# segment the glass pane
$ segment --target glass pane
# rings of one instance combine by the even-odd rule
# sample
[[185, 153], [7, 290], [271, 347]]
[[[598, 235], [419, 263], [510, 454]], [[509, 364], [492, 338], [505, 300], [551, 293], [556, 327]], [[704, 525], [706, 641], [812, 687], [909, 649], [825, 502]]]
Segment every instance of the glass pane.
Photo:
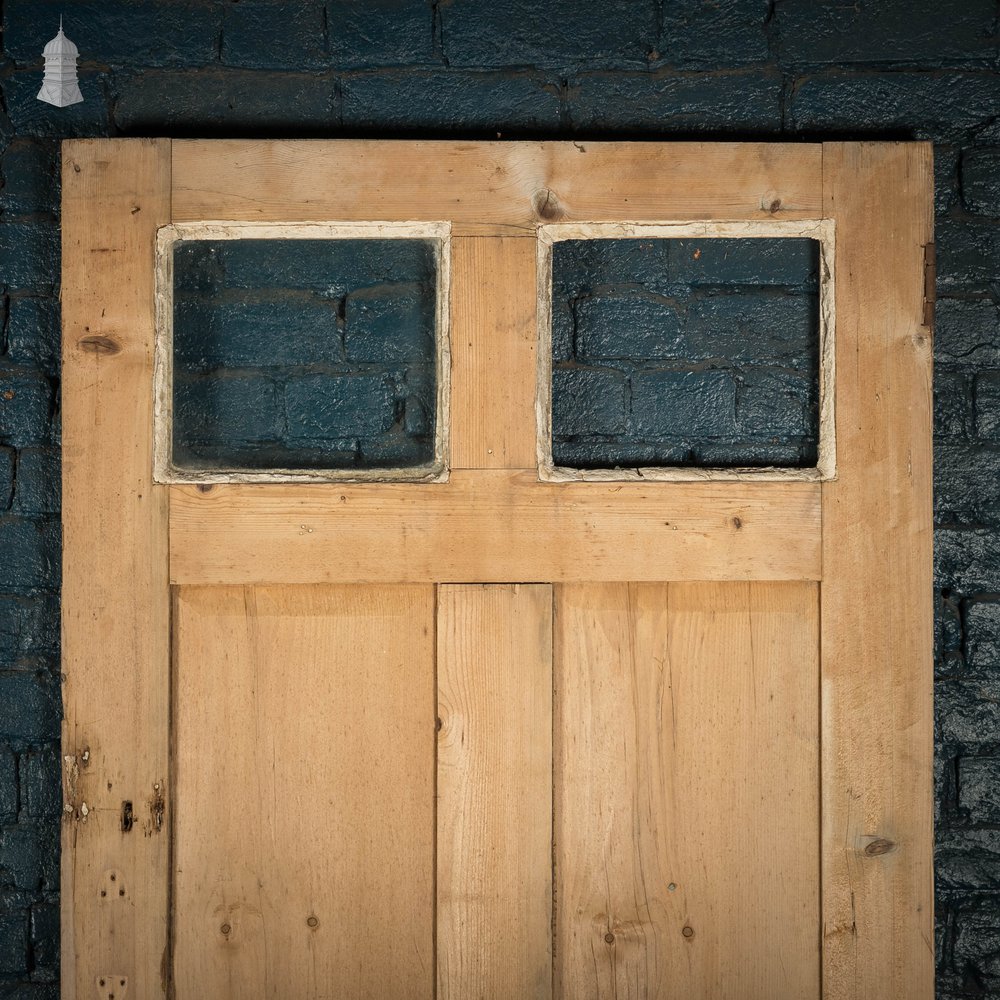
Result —
[[552, 444], [554, 465], [584, 469], [665, 466], [698, 467], [815, 466], [819, 432], [819, 243], [797, 238], [567, 240], [553, 244], [553, 320]]
[[174, 245], [174, 305], [173, 464], [179, 468], [208, 470], [327, 469], [413, 467], [433, 462], [435, 423], [435, 243], [425, 239], [247, 239], [182, 241]]

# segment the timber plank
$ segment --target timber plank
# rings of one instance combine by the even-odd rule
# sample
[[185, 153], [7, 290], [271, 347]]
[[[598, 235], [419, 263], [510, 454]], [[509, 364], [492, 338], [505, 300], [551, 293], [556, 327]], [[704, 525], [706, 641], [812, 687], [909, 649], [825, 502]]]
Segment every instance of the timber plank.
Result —
[[931, 1000], [934, 988], [932, 760], [933, 756], [931, 430], [931, 334], [924, 324], [923, 247], [932, 241], [932, 154], [930, 144], [892, 143], [846, 144], [824, 144], [826, 211], [837, 223], [837, 273], [847, 277], [837, 289], [837, 390], [838, 480], [823, 484], [824, 576], [822, 588], [824, 996], [829, 1000], [876, 998], [883, 1000]]
[[163, 970], [167, 945], [168, 839], [169, 614], [166, 490], [152, 483], [152, 368], [154, 325], [153, 254], [156, 229], [170, 220], [170, 142], [165, 140], [98, 140], [64, 142], [62, 161], [62, 323], [63, 554], [62, 629], [64, 801], [61, 870], [61, 989], [64, 1000], [92, 998], [101, 979], [136, 997], [157, 997], [168, 988]]

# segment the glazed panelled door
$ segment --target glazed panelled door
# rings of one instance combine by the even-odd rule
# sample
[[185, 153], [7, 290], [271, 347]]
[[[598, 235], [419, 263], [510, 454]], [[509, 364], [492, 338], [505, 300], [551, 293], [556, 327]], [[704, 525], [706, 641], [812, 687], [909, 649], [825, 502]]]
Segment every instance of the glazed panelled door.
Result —
[[[64, 660], [63, 997], [309, 998], [586, 1000], [600, 998], [929, 1000], [932, 994], [930, 335], [924, 273], [931, 236], [931, 148], [922, 144], [397, 143], [90, 140], [63, 145]], [[410, 481], [218, 475], [183, 483], [162, 452], [169, 405], [153, 412], [170, 374], [162, 333], [155, 386], [157, 244], [221, 219], [227, 240], [315, 224], [346, 233], [431, 234], [438, 250], [438, 433], [434, 461]], [[549, 257], [554, 242], [614, 235], [805, 235], [822, 241], [823, 389], [820, 461], [807, 470], [577, 474], [553, 468], [548, 451]]]

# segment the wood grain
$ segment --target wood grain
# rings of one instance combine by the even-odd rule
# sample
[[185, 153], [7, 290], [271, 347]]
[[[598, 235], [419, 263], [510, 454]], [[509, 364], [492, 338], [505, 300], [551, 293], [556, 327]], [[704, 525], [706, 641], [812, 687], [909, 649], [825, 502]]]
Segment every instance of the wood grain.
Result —
[[552, 588], [546, 585], [474, 586], [440, 586], [438, 606], [438, 709], [441, 725], [438, 748], [438, 938], [438, 997], [442, 1000], [551, 1000], [552, 812]]
[[824, 577], [822, 589], [824, 986], [827, 999], [929, 1000], [933, 995], [932, 773], [931, 334], [923, 323], [923, 246], [932, 240], [933, 169], [930, 144], [825, 144], [824, 167], [827, 212], [837, 223], [837, 343], [838, 383], [836, 407], [839, 479], [823, 485]]
[[177, 1000], [201, 998], [415, 998], [433, 998], [434, 706], [433, 588], [429, 587], [182, 588], [177, 595], [175, 613], [176, 726], [176, 803], [174, 866], [174, 974]]
[[171, 571], [173, 583], [324, 582], [502, 582], [595, 580], [818, 579], [821, 573], [819, 484], [647, 483], [538, 483], [534, 471], [454, 471], [448, 484], [359, 484], [328, 487], [304, 485], [273, 486], [219, 485], [206, 491], [194, 486], [171, 487]]
[[62, 144], [62, 324], [63, 551], [62, 630], [64, 797], [61, 870], [61, 987], [64, 1000], [98, 997], [101, 980], [136, 997], [160, 997], [166, 987], [161, 969], [167, 944], [168, 839], [163, 820], [172, 806], [166, 799], [168, 774], [169, 672], [166, 491], [152, 485], [153, 250], [156, 228], [170, 221], [170, 142], [133, 139], [72, 141]]
[[174, 142], [173, 220], [347, 221], [352, 220], [449, 220], [455, 224], [454, 234], [500, 235], [521, 232], [530, 239], [538, 223], [561, 221], [663, 221], [680, 219], [817, 218], [822, 210], [821, 147], [817, 144], [638, 142], [488, 142], [328, 140], [185, 140]]
[[818, 601], [815, 583], [564, 585], [556, 588], [554, 756], [555, 760], [556, 996], [563, 1000], [629, 997], [748, 1000], [819, 998]]
[[535, 241], [512, 238], [455, 238], [452, 245], [452, 401], [451, 468], [527, 468], [535, 463], [535, 407], [536, 340]]

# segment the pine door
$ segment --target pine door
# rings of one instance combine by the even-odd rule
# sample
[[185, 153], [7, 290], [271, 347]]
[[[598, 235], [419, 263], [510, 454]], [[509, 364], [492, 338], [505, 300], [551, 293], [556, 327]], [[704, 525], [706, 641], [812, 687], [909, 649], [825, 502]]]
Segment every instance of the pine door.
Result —
[[[930, 335], [931, 150], [924, 144], [524, 143], [87, 140], [63, 144], [64, 731], [63, 996], [67, 998], [343, 998], [474, 1000], [931, 998], [932, 994]], [[437, 384], [435, 454], [417, 473], [178, 475], [170, 458], [169, 253], [176, 239], [298, 236], [310, 232], [431, 239], [437, 259]], [[551, 253], [562, 239], [806, 236], [821, 244], [822, 289], [820, 442], [815, 468], [587, 470], [562, 469], [551, 458]]]

